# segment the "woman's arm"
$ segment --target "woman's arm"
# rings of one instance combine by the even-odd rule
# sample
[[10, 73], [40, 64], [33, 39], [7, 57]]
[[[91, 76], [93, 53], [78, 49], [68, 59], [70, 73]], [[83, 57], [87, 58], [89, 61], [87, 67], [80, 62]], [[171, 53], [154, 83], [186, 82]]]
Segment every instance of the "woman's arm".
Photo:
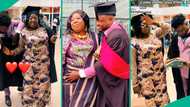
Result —
[[143, 20], [145, 20], [145, 22], [149, 25], [154, 25], [158, 27], [155, 31], [157, 37], [160, 38], [164, 37], [167, 33], [171, 32], [171, 27], [168, 23], [160, 22], [156, 21], [156, 20], [146, 15], [147, 16], [143, 16]]
[[[19, 38], [19, 41], [18, 41], [19, 43], [18, 43], [18, 47], [11, 51], [13, 52], [13, 55], [17, 55], [21, 53], [25, 50], [25, 44], [26, 44], [26, 42], [23, 36], [20, 35], [17, 35], [17, 36], [20, 36]], [[16, 35], [15, 35], [16, 36]]]
[[171, 26], [167, 23], [156, 23], [156, 25], [159, 25], [155, 32], [157, 37], [160, 38], [162, 38], [168, 34], [166, 33], [170, 33], [171, 31]]
[[137, 78], [137, 61], [136, 60], [137, 56], [136, 52], [137, 52], [135, 48], [133, 46], [132, 51], [132, 60], [131, 58], [132, 62], [132, 66], [131, 64], [132, 68], [131, 71], [132, 69], [132, 78], [133, 76], [132, 81], [133, 89], [134, 93], [139, 93], [139, 84]]

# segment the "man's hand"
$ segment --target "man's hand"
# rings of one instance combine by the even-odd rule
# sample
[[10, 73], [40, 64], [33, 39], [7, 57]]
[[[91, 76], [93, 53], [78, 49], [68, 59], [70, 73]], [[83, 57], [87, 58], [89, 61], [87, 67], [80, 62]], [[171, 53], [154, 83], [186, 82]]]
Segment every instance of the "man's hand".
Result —
[[8, 56], [12, 56], [16, 54], [15, 53], [13, 50], [10, 50], [6, 47], [3, 48], [3, 53]]
[[8, 56], [12, 55], [11, 50], [10, 50], [6, 47], [3, 48], [3, 53]]
[[74, 71], [69, 71], [69, 73], [64, 76], [64, 79], [68, 82], [72, 82], [78, 80], [80, 78], [79, 71], [76, 71], [72, 70]]

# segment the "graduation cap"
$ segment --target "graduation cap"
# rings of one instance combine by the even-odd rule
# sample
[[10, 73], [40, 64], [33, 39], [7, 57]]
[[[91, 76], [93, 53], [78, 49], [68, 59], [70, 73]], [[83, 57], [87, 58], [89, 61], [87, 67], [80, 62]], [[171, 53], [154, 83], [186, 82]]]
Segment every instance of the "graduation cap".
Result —
[[35, 14], [39, 15], [40, 13], [40, 11], [41, 7], [39, 7], [27, 6], [23, 12], [22, 15], [22, 21], [26, 23], [27, 23], [27, 21], [29, 18], [31, 14]]
[[111, 1], [109, 2], [102, 2], [96, 3], [94, 6], [93, 4], [95, 11], [96, 17], [96, 19], [98, 15], [109, 15], [116, 16], [116, 8], [115, 3], [117, 2]]
[[27, 6], [23, 12], [22, 15], [26, 15], [35, 14], [39, 14], [40, 12], [41, 7], [39, 7]]

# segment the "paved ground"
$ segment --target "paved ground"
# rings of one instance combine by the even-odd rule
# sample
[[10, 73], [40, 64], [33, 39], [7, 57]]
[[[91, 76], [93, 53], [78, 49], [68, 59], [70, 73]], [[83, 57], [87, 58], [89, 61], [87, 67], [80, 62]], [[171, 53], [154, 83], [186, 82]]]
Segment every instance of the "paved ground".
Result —
[[[60, 77], [61, 79], [60, 73], [61, 75], [60, 69], [61, 65], [60, 60], [61, 62], [60, 57], [61, 59], [60, 54], [60, 39], [57, 39], [56, 43], [55, 56], [56, 65], [58, 80], [59, 81], [51, 85], [52, 89], [51, 102], [50, 106], [47, 107], [60, 107], [61, 101], [61, 92]], [[12, 87], [11, 90], [11, 97], [13, 105], [12, 107], [22, 107], [21, 102], [20, 104], [21, 100], [21, 97], [16, 87]], [[6, 107], [4, 99], [4, 93], [2, 92], [0, 92], [0, 107]]]

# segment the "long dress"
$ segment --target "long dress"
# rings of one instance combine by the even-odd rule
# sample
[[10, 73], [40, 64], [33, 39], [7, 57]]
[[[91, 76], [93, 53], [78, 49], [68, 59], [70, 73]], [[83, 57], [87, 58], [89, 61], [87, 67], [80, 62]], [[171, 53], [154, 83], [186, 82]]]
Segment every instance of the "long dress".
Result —
[[139, 89], [137, 93], [145, 98], [145, 102], [147, 107], [162, 107], [166, 105], [169, 101], [169, 97], [167, 92], [166, 75], [166, 70], [164, 66], [164, 63], [162, 49], [162, 45], [160, 39], [159, 39], [154, 35], [150, 35], [149, 37], [145, 39], [141, 39], [133, 38], [132, 41], [132, 46], [136, 49], [136, 53], [137, 59], [136, 58], [137, 68], [137, 73], [136, 71], [137, 78], [136, 87], [138, 86], [139, 88], [137, 89]]
[[46, 29], [40, 28], [37, 29], [32, 31], [27, 30], [27, 28], [23, 29], [22, 33], [22, 37], [25, 45], [24, 45], [26, 50], [25, 51], [24, 55], [23, 62], [29, 62], [31, 65], [29, 69], [28, 69], [26, 73], [23, 73], [24, 81], [23, 79], [23, 84], [24, 90], [22, 94], [22, 104], [26, 107], [45, 107], [50, 101], [50, 93], [51, 89], [50, 84], [50, 78], [49, 74], [50, 70], [49, 65], [50, 67], [50, 61], [48, 47], [48, 36], [45, 30]]
[[[95, 79], [96, 78], [90, 79], [80, 79], [71, 83], [64, 80], [64, 76], [70, 71], [68, 70], [74, 69], [76, 70], [83, 69], [88, 66], [90, 62], [88, 61], [92, 58], [89, 59], [89, 57], [92, 57], [92, 54], [95, 46], [92, 38], [90, 38], [86, 40], [77, 40], [73, 38], [72, 39], [70, 35], [65, 35], [63, 38], [63, 51], [62, 55], [63, 59], [63, 107], [91, 107], [89, 106], [91, 102], [92, 101], [85, 101], [85, 99], [88, 100], [93, 99], [92, 93], [95, 93], [95, 87], [97, 87], [93, 84]], [[86, 88], [81, 88], [84, 87]], [[78, 97], [81, 96], [80, 98]]]

